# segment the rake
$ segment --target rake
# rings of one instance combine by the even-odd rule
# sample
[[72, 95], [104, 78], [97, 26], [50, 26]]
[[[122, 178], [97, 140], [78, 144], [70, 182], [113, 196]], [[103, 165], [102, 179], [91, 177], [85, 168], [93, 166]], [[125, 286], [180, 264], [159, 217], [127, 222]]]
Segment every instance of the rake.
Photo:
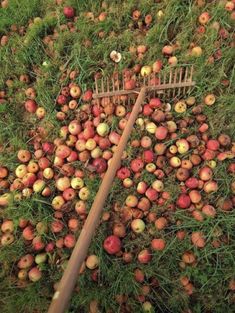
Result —
[[152, 96], [161, 95], [162, 98], [169, 97], [177, 98], [191, 91], [195, 83], [193, 80], [193, 66], [188, 65], [173, 69], [161, 74], [152, 74], [146, 77], [140, 77], [134, 76], [135, 84], [136, 88], [131, 90], [125, 90], [125, 75], [116, 73], [111, 77], [95, 79], [95, 89], [92, 97], [98, 101], [103, 98], [110, 98], [114, 101], [120, 103], [121, 101], [126, 102], [125, 100], [136, 99], [127, 123], [116, 150], [113, 155], [112, 161], [105, 174], [86, 220], [68, 263], [58, 287], [54, 295], [49, 308], [48, 313], [64, 313], [68, 306], [72, 292], [78, 279], [79, 271], [86, 257], [92, 237], [98, 224], [105, 202], [110, 190], [117, 171], [121, 164], [121, 158], [134, 125], [146, 96]]

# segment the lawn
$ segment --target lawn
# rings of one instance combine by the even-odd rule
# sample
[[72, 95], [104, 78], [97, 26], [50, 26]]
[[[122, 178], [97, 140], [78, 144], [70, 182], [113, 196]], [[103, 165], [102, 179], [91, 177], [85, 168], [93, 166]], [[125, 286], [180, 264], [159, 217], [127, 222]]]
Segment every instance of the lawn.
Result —
[[[105, 1], [95, 0], [2, 0], [0, 11], [0, 247], [0, 312], [5, 313], [41, 313], [46, 312], [68, 260], [122, 133], [133, 105], [133, 99], [103, 99], [98, 103], [91, 98], [95, 79], [101, 75], [109, 77], [116, 71], [123, 72], [127, 83], [145, 70], [163, 73], [181, 66], [193, 66], [195, 86], [189, 94], [179, 97], [167, 96], [151, 99], [147, 97], [131, 134], [121, 162], [122, 173], [117, 173], [88, 253], [88, 257], [82, 268], [67, 313], [100, 313], [135, 312], [210, 313], [235, 312], [235, 182], [234, 178], [235, 168], [235, 99], [235, 1], [175, 0], [109, 0]], [[103, 243], [111, 234], [118, 242], [119, 246], [113, 254]], [[117, 59], [112, 60], [111, 51], [117, 51]], [[132, 163], [137, 160], [141, 167]], [[179, 109], [179, 102], [185, 109]]]

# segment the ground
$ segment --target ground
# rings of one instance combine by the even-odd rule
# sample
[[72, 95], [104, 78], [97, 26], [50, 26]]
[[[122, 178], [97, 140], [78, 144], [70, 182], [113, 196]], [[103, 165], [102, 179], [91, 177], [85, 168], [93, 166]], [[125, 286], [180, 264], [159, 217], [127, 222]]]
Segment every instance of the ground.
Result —
[[[80, 114], [63, 107], [67, 117], [63, 120], [58, 119], [59, 106], [57, 100], [62, 88], [72, 82], [77, 84], [83, 92], [94, 87], [94, 75], [99, 72], [106, 75], [139, 65], [151, 65], [157, 60], [162, 60], [165, 69], [169, 68], [168, 55], [161, 53], [164, 46], [171, 45], [178, 60], [178, 65], [193, 65], [196, 85], [189, 96], [195, 97], [196, 103], [181, 114], [174, 110], [174, 105], [179, 99], [161, 99], [172, 106], [172, 118], [178, 125], [177, 136], [198, 135], [202, 146], [211, 138], [217, 139], [220, 134], [227, 134], [234, 142], [234, 114], [235, 58], [234, 9], [230, 11], [226, 6], [229, 1], [132, 0], [118, 1], [66, 0], [62, 1], [20, 0], [4, 0], [0, 9], [0, 35], [1, 39], [0, 58], [0, 167], [7, 167], [10, 173], [7, 178], [8, 186], [1, 184], [0, 195], [8, 191], [15, 178], [15, 169], [20, 164], [17, 154], [20, 149], [28, 149], [33, 155], [35, 148], [35, 138], [39, 135], [41, 142], [52, 142], [56, 137], [64, 138], [60, 129]], [[87, 269], [80, 275], [68, 312], [99, 312], [113, 312], [211, 312], [215, 313], [234, 312], [234, 272], [235, 226], [234, 199], [234, 169], [229, 172], [228, 167], [233, 164], [234, 150], [231, 144], [226, 148], [220, 147], [220, 152], [230, 150], [230, 155], [222, 161], [214, 157], [213, 178], [218, 183], [218, 190], [208, 194], [201, 191], [204, 204], [211, 203], [216, 209], [216, 218], [203, 217], [201, 222], [184, 210], [170, 210], [169, 204], [177, 201], [182, 186], [171, 169], [164, 179], [165, 191], [171, 195], [171, 200], [150, 206], [156, 217], [166, 217], [168, 226], [159, 231], [145, 214], [146, 230], [136, 236], [130, 228], [130, 221], [124, 222], [120, 209], [129, 194], [140, 197], [135, 188], [140, 180], [150, 184], [157, 178], [144, 169], [138, 177], [132, 173], [133, 187], [124, 188], [120, 179], [116, 177], [104, 208], [104, 212], [111, 212], [111, 220], [100, 223], [89, 250], [90, 255], [95, 254], [99, 259], [98, 271]], [[2, 313], [46, 313], [56, 283], [60, 279], [72, 250], [65, 247], [48, 252], [47, 261], [39, 265], [43, 277], [38, 282], [31, 282], [17, 279], [17, 263], [22, 256], [28, 253], [35, 255], [39, 253], [32, 248], [32, 242], [23, 239], [19, 219], [27, 219], [34, 227], [39, 221], [50, 226], [55, 216], [50, 202], [57, 193], [53, 178], [47, 185], [54, 191], [48, 198], [38, 194], [22, 197], [21, 201], [13, 200], [7, 207], [0, 206], [0, 224], [9, 219], [14, 222], [14, 241], [9, 245], [1, 245], [0, 262], [1, 291], [0, 308]], [[123, 251], [132, 252], [133, 260], [125, 264], [121, 255], [109, 255], [103, 248], [104, 239], [112, 233], [113, 224], [120, 221], [125, 224], [126, 234], [122, 240]], [[121, 165], [130, 168], [130, 161], [143, 154], [143, 147], [134, 147], [132, 143], [147, 134], [156, 144], [156, 138], [136, 124], [126, 150], [127, 154]], [[45, 243], [54, 242], [71, 232], [68, 226], [69, 218], [79, 218], [79, 230], [73, 233], [77, 238], [85, 216], [79, 217], [72, 206], [71, 212], [68, 208], [63, 217], [64, 230], [58, 235], [50, 230], [40, 235]], [[86, 204], [88, 211], [101, 182], [101, 176], [84, 168], [84, 162], [74, 161], [73, 166], [84, 171], [84, 181], [91, 193]], [[152, 238], [163, 238], [167, 246], [161, 251], [152, 251], [152, 260], [146, 264], [138, 263], [137, 256], [142, 249], [149, 249]], [[46, 109], [46, 114], [43, 120], [25, 110], [24, 102], [29, 98], [26, 93], [29, 87], [35, 88], [37, 105]], [[193, 109], [200, 104], [209, 129], [203, 136], [197, 129], [203, 123]], [[207, 244], [201, 249], [191, 243], [191, 233], [201, 231]], [[115, 115], [104, 117], [111, 130], [120, 133], [119, 122], [122, 117]], [[76, 12], [76, 19], [67, 19], [62, 12], [65, 6], [72, 6]], [[191, 251], [196, 259], [191, 266], [181, 260], [186, 251]], [[109, 58], [112, 50], [120, 52], [122, 57], [120, 63], [115, 63]], [[182, 287], [182, 277], [187, 277], [192, 285], [192, 293]], [[212, 106], [205, 105], [205, 95], [213, 94], [216, 100]], [[144, 282], [138, 282], [134, 274], [138, 267], [144, 274]], [[205, 25], [198, 20], [203, 12], [209, 13], [209, 20]], [[200, 167], [208, 164], [208, 160], [203, 160], [199, 167], [194, 166], [191, 173], [197, 175]], [[142, 44], [148, 51], [138, 54], [135, 49]], [[201, 47], [200, 56], [192, 53], [193, 47]], [[175, 235], [184, 230], [185, 237], [182, 241]], [[132, 13], [139, 9], [140, 17], [135, 21]], [[175, 141], [169, 137], [164, 143], [169, 147]], [[152, 306], [149, 311], [142, 305], [149, 301]], [[183, 158], [189, 158], [194, 153], [192, 148]], [[149, 13], [152, 18], [151, 24], [146, 23], [146, 17]], [[74, 80], [69, 76], [72, 71], [78, 71]], [[181, 127], [179, 121], [193, 119]], [[80, 109], [85, 101], [80, 97], [78, 101]], [[54, 153], [47, 156], [53, 163]], [[23, 75], [27, 75], [30, 81], [25, 81]], [[89, 120], [94, 119], [90, 111]], [[147, 119], [142, 112], [140, 118]], [[128, 112], [132, 106], [126, 106]], [[225, 201], [230, 209], [224, 206]]]

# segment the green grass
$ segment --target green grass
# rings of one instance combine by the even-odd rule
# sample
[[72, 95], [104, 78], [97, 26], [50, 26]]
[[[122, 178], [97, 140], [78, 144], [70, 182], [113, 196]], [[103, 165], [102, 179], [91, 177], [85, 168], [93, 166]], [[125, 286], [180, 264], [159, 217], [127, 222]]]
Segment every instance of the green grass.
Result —
[[[210, 137], [216, 137], [222, 132], [228, 134], [234, 139], [234, 118], [235, 108], [234, 99], [235, 83], [234, 50], [231, 46], [234, 39], [234, 23], [222, 6], [215, 1], [206, 4], [205, 8], [199, 8], [194, 1], [164, 0], [159, 3], [149, 0], [138, 1], [132, 0], [119, 1], [111, 0], [106, 1], [108, 9], [102, 8], [102, 1], [67, 0], [64, 4], [73, 6], [76, 10], [78, 18], [73, 24], [75, 31], [70, 32], [65, 19], [63, 15], [63, 5], [55, 5], [54, 0], [44, 1], [9, 0], [9, 8], [0, 9], [0, 36], [9, 35], [9, 44], [0, 48], [0, 90], [5, 90], [7, 95], [5, 103], [0, 105], [0, 164], [8, 167], [13, 174], [18, 163], [16, 155], [19, 148], [26, 148], [33, 151], [29, 130], [44, 127], [47, 132], [46, 140], [52, 140], [58, 136], [60, 127], [68, 122], [59, 122], [55, 115], [58, 109], [56, 99], [61, 89], [69, 83], [67, 71], [76, 70], [80, 72], [75, 80], [83, 89], [92, 88], [94, 74], [100, 71], [106, 74], [132, 66], [138, 63], [151, 65], [156, 59], [161, 59], [167, 68], [167, 59], [163, 57], [161, 51], [164, 45], [178, 43], [181, 48], [175, 51], [179, 64], [194, 64], [196, 86], [191, 94], [196, 97], [197, 104], [203, 103], [204, 96], [210, 93], [216, 94], [216, 103], [210, 107], [204, 106], [203, 112], [207, 117]], [[102, 247], [103, 241], [113, 230], [110, 222], [101, 223], [89, 250], [89, 254], [96, 254], [100, 260], [98, 279], [96, 283], [91, 277], [92, 271], [87, 269], [80, 276], [67, 313], [89, 312], [90, 301], [97, 300], [101, 312], [142, 312], [142, 304], [135, 298], [141, 294], [141, 285], [148, 285], [152, 290], [145, 300], [151, 302], [156, 312], [183, 313], [190, 309], [195, 313], [206, 312], [210, 313], [234, 312], [234, 293], [228, 290], [228, 283], [234, 276], [234, 255], [235, 243], [234, 239], [235, 215], [234, 210], [225, 214], [220, 207], [220, 199], [232, 198], [231, 187], [234, 176], [227, 173], [227, 168], [232, 160], [217, 163], [213, 176], [219, 185], [219, 191], [207, 196], [206, 201], [216, 207], [217, 215], [215, 219], [207, 218], [201, 223], [193, 219], [190, 213], [182, 210], [169, 211], [166, 205], [161, 206], [154, 204], [151, 209], [158, 217], [167, 216], [170, 222], [165, 230], [157, 231], [153, 224], [148, 223], [145, 233], [133, 237], [128, 221], [127, 226], [127, 235], [123, 240], [125, 251], [132, 252], [134, 261], [129, 264], [124, 264], [122, 258], [107, 255]], [[26, 246], [17, 224], [20, 218], [29, 219], [34, 226], [41, 220], [50, 226], [54, 212], [50, 204], [51, 199], [33, 195], [32, 197], [12, 204], [8, 207], [0, 210], [0, 223], [5, 219], [12, 219], [15, 225], [15, 241], [9, 247], [1, 247], [0, 260], [1, 293], [0, 310], [4, 313], [46, 313], [53, 291], [53, 284], [59, 281], [71, 251], [67, 249], [57, 249], [50, 254], [48, 264], [42, 265], [43, 279], [36, 283], [29, 283], [20, 287], [16, 275], [16, 264], [22, 255], [33, 252], [31, 245]], [[150, 184], [155, 178], [145, 170], [135, 181], [135, 185], [129, 189], [123, 188], [121, 182], [116, 178], [103, 210], [110, 212], [112, 221], [121, 219], [120, 212], [114, 212], [115, 202], [122, 207], [128, 194], [134, 194], [137, 183], [143, 179]], [[47, 116], [41, 122], [33, 115], [25, 114], [24, 103], [26, 99], [25, 90], [30, 87], [36, 88], [36, 102], [47, 110]], [[165, 238], [166, 248], [161, 252], [154, 252], [152, 260], [148, 265], [142, 265], [137, 262], [137, 255], [140, 250], [148, 247], [153, 237]], [[101, 182], [99, 175], [92, 175], [86, 169], [84, 181], [91, 192], [87, 205], [88, 211]], [[147, 14], [152, 13], [153, 21], [147, 32], [132, 21], [132, 12], [136, 9], [141, 10], [142, 18]], [[176, 200], [180, 190], [173, 171], [164, 181], [165, 189], [172, 195], [172, 201]], [[192, 245], [190, 237], [192, 231], [201, 230], [205, 235], [206, 245], [204, 249], [197, 249]], [[198, 16], [204, 11], [209, 11], [212, 20], [206, 25], [204, 34], [197, 34]], [[188, 276], [196, 289], [192, 296], [187, 296], [181, 286], [179, 278], [184, 275]], [[187, 250], [192, 250], [196, 256], [196, 266], [181, 267], [182, 254]], [[122, 166], [129, 166], [131, 159], [142, 154], [143, 149], [131, 147], [128, 143], [127, 149], [128, 157], [122, 162]], [[136, 55], [131, 55], [128, 48], [146, 44], [148, 49], [142, 60], [138, 60]], [[200, 58], [192, 58], [188, 53], [191, 42], [202, 47], [203, 53]], [[216, 21], [228, 31], [228, 38], [222, 39], [211, 25]], [[111, 50], [116, 50], [122, 53], [122, 61], [114, 67], [109, 57]], [[138, 267], [144, 271], [145, 279], [143, 284], [137, 283], [134, 279], [134, 270]], [[65, 228], [57, 237], [62, 237], [69, 231], [67, 225], [68, 219], [77, 215], [72, 211], [65, 214], [63, 220]], [[120, 293], [128, 296], [127, 304], [131, 309], [127, 311], [115, 299]], [[136, 125], [130, 139], [139, 139], [144, 133]], [[219, 43], [222, 57], [215, 60], [213, 64], [208, 63], [208, 59], [217, 52]], [[56, 236], [50, 231], [42, 236], [45, 243], [56, 240]], [[113, 131], [117, 131], [119, 118], [113, 117], [108, 121]], [[186, 238], [180, 242], [176, 237], [177, 230], [186, 230]], [[96, 19], [103, 10], [108, 12], [107, 20], [100, 22]], [[19, 80], [21, 74], [28, 74], [30, 81], [28, 85]], [[12, 24], [24, 29], [23, 34], [11, 31]], [[90, 20], [84, 16], [84, 12], [93, 12], [95, 20]], [[190, 133], [195, 134], [199, 123], [195, 123], [189, 129]], [[212, 247], [212, 239], [217, 239], [220, 243], [219, 247]], [[154, 278], [159, 282], [158, 288], [151, 285]], [[82, 169], [82, 162], [75, 162], [74, 167]], [[163, 18], [159, 18], [157, 13], [160, 9], [164, 12]], [[67, 118], [71, 120], [75, 118], [75, 113], [71, 113]], [[179, 114], [173, 113], [174, 119], [182, 119]], [[221, 80], [228, 80], [228, 85], [224, 87]], [[192, 116], [190, 108], [184, 116]], [[33, 23], [34, 17], [41, 17], [39, 21]], [[51, 40], [51, 44], [45, 44], [45, 38]], [[103, 38], [99, 37], [100, 31], [104, 34]], [[167, 147], [174, 141], [167, 141]], [[52, 183], [53, 196], [56, 194]], [[14, 81], [10, 87], [8, 80]], [[79, 99], [79, 106], [84, 103]]]

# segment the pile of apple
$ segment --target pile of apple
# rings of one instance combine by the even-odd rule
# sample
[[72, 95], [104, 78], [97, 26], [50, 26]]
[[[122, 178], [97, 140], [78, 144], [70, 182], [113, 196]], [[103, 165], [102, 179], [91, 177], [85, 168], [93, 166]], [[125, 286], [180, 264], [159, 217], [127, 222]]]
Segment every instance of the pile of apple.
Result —
[[[229, 196], [218, 198], [219, 183], [214, 176], [218, 162], [228, 161], [227, 171], [229, 176], [235, 174], [235, 146], [230, 137], [222, 133], [216, 139], [210, 136], [210, 127], [203, 109], [217, 104], [215, 94], [207, 94], [203, 103], [197, 104], [196, 98], [177, 99], [164, 103], [159, 97], [146, 100], [137, 120], [127, 147], [122, 157], [122, 163], [116, 174], [116, 182], [120, 183], [125, 190], [122, 203], [116, 202], [112, 204], [112, 211], [103, 213], [101, 220], [109, 231], [103, 243], [103, 250], [112, 257], [121, 259], [123, 264], [136, 263], [133, 278], [141, 285], [141, 292], [136, 299], [141, 302], [145, 311], [151, 310], [151, 304], [148, 297], [151, 291], [150, 286], [144, 285], [145, 275], [142, 265], [150, 263], [156, 253], [164, 251], [172, 238], [168, 233], [169, 226], [176, 225], [174, 235], [179, 243], [189, 236], [192, 244], [182, 255], [180, 267], [195, 266], [198, 260], [192, 248], [201, 249], [210, 244], [217, 249], [223, 242], [219, 235], [215, 238], [208, 238], [201, 228], [195, 231], [185, 230], [180, 219], [175, 220], [174, 215], [179, 211], [200, 224], [207, 219], [216, 219], [217, 215], [230, 213], [235, 204], [235, 183], [230, 184]], [[109, 166], [131, 112], [131, 107], [127, 106], [126, 97], [109, 99], [104, 97], [101, 101], [92, 101], [92, 90], [86, 90], [83, 94], [80, 86], [76, 82], [77, 72], [72, 70], [69, 74], [69, 83], [62, 87], [56, 101], [56, 118], [61, 124], [59, 137], [49, 140], [45, 137], [46, 130], [42, 123], [47, 114], [45, 108], [37, 104], [36, 91], [33, 87], [28, 87], [25, 92], [26, 99], [24, 105], [27, 114], [36, 118], [39, 126], [30, 132], [30, 148], [17, 151], [18, 164], [13, 173], [3, 164], [0, 165], [0, 207], [15, 206], [20, 210], [21, 200], [33, 197], [44, 199], [49, 204], [52, 220], [48, 222], [42, 221], [36, 223], [23, 217], [16, 221], [5, 218], [1, 221], [0, 242], [3, 247], [12, 246], [19, 236], [25, 241], [25, 255], [19, 255], [14, 270], [16, 278], [26, 285], [29, 281], [36, 282], [42, 278], [44, 269], [43, 264], [51, 262], [51, 256], [55, 254], [58, 260], [63, 252], [71, 252], [89, 211], [88, 203], [92, 203], [91, 192], [85, 183], [90, 179], [102, 178]], [[124, 88], [130, 90], [136, 87], [135, 74], [147, 76], [152, 72], [159, 73], [163, 67], [163, 60], [157, 59], [152, 66], [136, 64], [132, 70], [124, 69]], [[100, 259], [92, 250], [81, 268], [81, 274], [88, 268], [92, 281], [98, 282]], [[162, 53], [170, 66], [175, 66], [178, 61], [174, 54], [181, 46], [177, 44], [163, 46]], [[148, 29], [152, 21], [152, 15], [147, 15], [142, 21], [141, 12], [135, 10], [132, 15], [133, 27]], [[195, 288], [187, 276], [182, 276], [180, 280], [183, 290], [190, 296]], [[198, 33], [203, 33], [211, 18], [205, 11], [198, 18], [199, 26]], [[145, 45], [130, 48], [130, 53], [140, 61], [148, 49]], [[189, 49], [189, 56], [200, 57], [203, 52], [201, 48], [193, 44]], [[145, 238], [145, 249], [130, 245], [129, 237], [134, 241], [139, 238]], [[65, 7], [63, 13], [68, 20], [75, 18], [75, 10], [71, 7]], [[234, 2], [226, 1], [225, 8], [234, 19]], [[127, 295], [117, 295], [116, 301], [120, 304], [126, 303]], [[228, 36], [218, 23], [211, 26], [220, 30], [220, 36]], [[173, 195], [167, 183], [170, 176], [176, 191]], [[28, 84], [30, 78], [26, 75], [21, 75], [20, 81]], [[160, 283], [152, 276], [151, 285], [154, 289]], [[104, 12], [97, 18], [101, 22], [106, 19], [108, 13]], [[7, 97], [6, 92], [0, 92], [1, 102], [6, 101]], [[218, 52], [209, 59], [211, 63], [220, 56]], [[164, 12], [158, 12], [159, 19]], [[154, 80], [149, 83], [156, 84], [158, 80]], [[113, 128], [113, 119], [117, 121]], [[3, 38], [3, 45], [7, 40]]]

